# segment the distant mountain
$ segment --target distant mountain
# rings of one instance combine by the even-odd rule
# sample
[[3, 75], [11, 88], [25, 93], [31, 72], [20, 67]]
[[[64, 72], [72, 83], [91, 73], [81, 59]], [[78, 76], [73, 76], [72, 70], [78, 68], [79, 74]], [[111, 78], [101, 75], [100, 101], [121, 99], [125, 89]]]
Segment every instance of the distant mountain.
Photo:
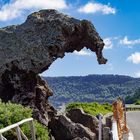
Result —
[[130, 95], [126, 96], [125, 100], [127, 104], [135, 104], [140, 105], [140, 88], [136, 90], [133, 96], [128, 96]]
[[121, 97], [125, 98], [125, 97], [129, 95], [130, 96], [134, 94], [137, 88], [138, 89], [140, 86], [140, 78], [135, 78], [127, 76], [119, 75], [90, 75], [86, 76], [81, 76], [61, 77], [43, 77], [47, 82], [52, 89], [53, 89], [54, 93], [53, 97], [50, 98], [50, 101], [56, 106], [57, 106], [63, 103], [76, 102], [91, 102], [95, 101], [100, 102], [111, 102], [115, 100], [116, 98]]

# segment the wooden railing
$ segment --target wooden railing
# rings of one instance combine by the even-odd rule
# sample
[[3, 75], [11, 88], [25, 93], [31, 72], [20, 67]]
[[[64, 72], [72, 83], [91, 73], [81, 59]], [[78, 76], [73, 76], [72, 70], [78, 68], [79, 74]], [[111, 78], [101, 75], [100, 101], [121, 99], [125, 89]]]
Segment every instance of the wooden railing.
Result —
[[29, 119], [25, 119], [19, 122], [6, 127], [2, 129], [0, 129], [0, 140], [7, 140], [2, 134], [12, 129], [16, 129], [17, 136], [18, 140], [22, 140], [22, 137], [24, 140], [28, 140], [28, 139], [21, 129], [19, 128], [21, 127], [18, 127], [24, 123], [28, 122], [30, 125], [31, 134], [32, 140], [36, 140], [35, 131], [34, 127], [33, 118], [27, 118]]

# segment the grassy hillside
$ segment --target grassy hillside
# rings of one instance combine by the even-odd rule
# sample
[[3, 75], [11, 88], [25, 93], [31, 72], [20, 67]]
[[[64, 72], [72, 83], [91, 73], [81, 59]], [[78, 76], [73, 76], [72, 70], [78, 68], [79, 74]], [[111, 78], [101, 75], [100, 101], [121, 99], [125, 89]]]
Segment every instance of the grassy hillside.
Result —
[[126, 103], [130, 104], [134, 104], [133, 103], [137, 105], [140, 105], [140, 88], [138, 89], [137, 89], [133, 96], [128, 95], [128, 97], [127, 95], [125, 99]]
[[62, 77], [45, 77], [46, 80], [54, 92], [54, 96], [50, 99], [52, 103], [56, 106], [57, 106], [63, 103], [78, 102], [92, 102], [96, 101], [101, 103], [106, 102], [111, 102], [115, 99], [119, 97], [125, 97], [128, 95], [133, 95], [135, 91], [139, 86], [140, 88], [140, 78], [133, 78], [128, 76], [112, 75], [90, 75], [86, 76], [82, 76]]
[[104, 115], [110, 112], [112, 112], [112, 105], [108, 103], [100, 104], [96, 102], [89, 103], [85, 103], [75, 102], [77, 103], [72, 103], [67, 105], [66, 110], [68, 111], [72, 109], [78, 108], [82, 108], [84, 111], [84, 112], [95, 116], [99, 114], [100, 113]]

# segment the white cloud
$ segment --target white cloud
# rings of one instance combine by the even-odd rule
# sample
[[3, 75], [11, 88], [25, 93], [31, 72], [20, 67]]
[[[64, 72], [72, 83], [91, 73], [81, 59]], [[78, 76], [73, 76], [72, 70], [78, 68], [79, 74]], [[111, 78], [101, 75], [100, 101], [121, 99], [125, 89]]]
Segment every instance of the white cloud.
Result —
[[140, 62], [140, 52], [136, 52], [132, 54], [127, 58], [127, 61], [129, 61], [135, 64], [139, 64]]
[[89, 56], [93, 55], [89, 52], [84, 50], [80, 50], [82, 51], [77, 52], [79, 51], [74, 51], [74, 54], [80, 56]]
[[94, 13], [101, 12], [101, 13], [106, 15], [109, 14], [115, 14], [116, 13], [116, 9], [109, 6], [111, 5], [107, 4], [109, 5], [104, 5], [100, 3], [97, 3], [93, 2], [95, 3], [90, 2], [89, 1], [86, 5], [82, 6], [78, 9], [79, 12], [89, 14], [90, 13]]
[[132, 46], [140, 44], [140, 39], [132, 40], [128, 40], [128, 37], [126, 35], [124, 38], [120, 40], [120, 44], [130, 46], [128, 47], [132, 47]]
[[105, 44], [104, 49], [112, 49], [113, 47], [112, 39], [110, 38], [107, 38], [103, 39], [103, 40]]
[[139, 71], [135, 73], [135, 77], [140, 78], [140, 71]]
[[67, 8], [67, 4], [66, 4], [65, 0], [12, 0], [8, 3], [3, 5], [0, 9], [0, 21], [5, 21], [13, 19], [18, 17], [22, 15], [22, 14], [25, 10], [29, 10], [46, 9], [52, 9], [50, 8], [57, 9], [62, 9]]

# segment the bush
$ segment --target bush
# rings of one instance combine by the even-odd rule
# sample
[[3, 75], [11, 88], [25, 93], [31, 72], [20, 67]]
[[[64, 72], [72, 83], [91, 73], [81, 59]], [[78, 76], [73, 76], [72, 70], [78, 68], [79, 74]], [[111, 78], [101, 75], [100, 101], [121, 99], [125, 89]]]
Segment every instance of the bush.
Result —
[[136, 101], [135, 104], [136, 105], [140, 105], [140, 99]]
[[[9, 102], [10, 103], [2, 103], [0, 100], [0, 129], [12, 124], [16, 123], [22, 120], [27, 118], [31, 118], [32, 116], [32, 110], [30, 108], [24, 107], [21, 105], [14, 104]], [[49, 140], [48, 131], [47, 127], [46, 127], [39, 123], [35, 120], [34, 121], [35, 128], [36, 130], [36, 134], [37, 140]], [[24, 124], [20, 126], [20, 127], [24, 133], [28, 138], [31, 138], [30, 129], [28, 122]], [[9, 140], [13, 140], [16, 139], [16, 135], [15, 131], [11, 130], [2, 134]]]
[[110, 112], [112, 112], [112, 105], [108, 103], [100, 104], [96, 102], [88, 103], [84, 103], [77, 102], [69, 104], [66, 108], [66, 111], [68, 111], [72, 109], [78, 108], [82, 108], [84, 111], [84, 112], [95, 116], [99, 114], [100, 113], [104, 115]]

